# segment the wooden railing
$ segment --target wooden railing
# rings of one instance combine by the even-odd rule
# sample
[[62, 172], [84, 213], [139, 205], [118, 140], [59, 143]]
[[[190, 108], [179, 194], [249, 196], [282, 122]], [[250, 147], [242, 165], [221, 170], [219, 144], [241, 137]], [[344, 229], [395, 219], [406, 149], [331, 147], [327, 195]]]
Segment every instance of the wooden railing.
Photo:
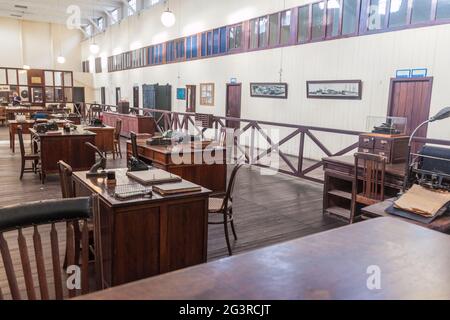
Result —
[[[322, 179], [309, 175], [315, 170], [323, 166], [323, 161], [320, 160], [306, 166], [305, 147], [306, 138], [321, 151], [323, 157], [341, 156], [350, 153], [358, 148], [358, 137], [362, 132], [356, 131], [300, 125], [231, 117], [213, 116], [214, 139], [218, 140], [221, 134], [227, 127], [226, 123], [235, 123], [239, 129], [234, 131], [234, 146], [245, 158], [246, 163], [270, 169], [270, 166], [262, 164], [261, 160], [275, 151], [284, 162], [286, 168], [277, 168], [278, 172], [320, 183], [324, 183]], [[158, 132], [163, 132], [169, 130], [192, 130], [202, 135], [204, 130], [195, 123], [195, 113], [178, 112], [150, 109], [130, 108], [132, 113], [154, 117]], [[337, 151], [331, 151], [331, 147], [326, 145], [327, 143], [317, 136], [322, 133], [328, 133], [327, 138], [331, 135], [350, 136], [353, 142]], [[285, 130], [291, 130], [291, 132], [276, 140], [264, 131], [264, 126]], [[450, 140], [445, 140], [417, 138], [413, 142], [421, 144], [426, 143], [450, 146]], [[279, 149], [289, 142], [295, 142], [296, 152], [285, 153]], [[255, 141], [256, 134], [260, 134], [267, 144], [267, 148], [259, 148]], [[115, 111], [117, 106], [94, 104], [87, 105], [100, 107], [105, 111]], [[239, 142], [242, 135], [250, 133], [250, 143], [244, 145]], [[297, 164], [292, 163], [294, 158], [298, 159]], [[326, 138], [329, 142], [335, 140]], [[298, 143], [294, 140], [299, 137]]]

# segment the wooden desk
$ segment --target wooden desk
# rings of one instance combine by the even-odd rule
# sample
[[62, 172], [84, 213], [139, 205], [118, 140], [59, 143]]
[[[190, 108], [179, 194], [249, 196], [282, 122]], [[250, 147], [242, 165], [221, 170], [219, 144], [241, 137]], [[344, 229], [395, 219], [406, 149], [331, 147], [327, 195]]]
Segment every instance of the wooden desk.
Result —
[[[144, 160], [152, 161], [154, 166], [172, 173], [194, 183], [202, 186], [211, 190], [215, 193], [222, 193], [226, 192], [227, 171], [226, 158], [226, 149], [222, 147], [215, 147], [203, 149], [193, 149], [191, 144], [172, 146], [148, 146], [144, 141], [138, 141], [138, 154]], [[209, 164], [204, 160], [208, 154], [222, 161], [221, 163]], [[127, 141], [127, 160], [132, 154], [132, 146], [130, 141]], [[174, 161], [173, 154], [180, 158], [188, 160], [180, 164]]]
[[31, 114], [38, 112], [43, 112], [47, 113], [47, 112], [44, 108], [40, 107], [6, 107], [6, 116], [8, 120], [13, 120], [15, 119], [15, 115], [16, 113], [21, 114], [27, 114], [29, 118]]
[[95, 162], [95, 151], [85, 145], [85, 142], [89, 142], [95, 145], [95, 134], [88, 131], [77, 130], [69, 133], [60, 130], [61, 134], [57, 135], [44, 133], [45, 134], [38, 133], [33, 129], [29, 129], [33, 139], [39, 146], [41, 158], [42, 182], [44, 184], [46, 175], [52, 173], [58, 173], [57, 162], [61, 160], [72, 166], [73, 170], [88, 170]]
[[[29, 129], [33, 127], [36, 122], [35, 120], [27, 120], [23, 122], [19, 122], [15, 120], [8, 120], [10, 147], [10, 148], [14, 154], [15, 150], [15, 137], [17, 133], [17, 128], [18, 126], [22, 126], [23, 134], [30, 134], [30, 133]], [[71, 121], [63, 120], [55, 120], [55, 121], [61, 129], [66, 123]]]
[[367, 216], [376, 218], [379, 217], [395, 217], [395, 219], [399, 219], [403, 220], [407, 222], [413, 223], [423, 227], [438, 231], [445, 233], [450, 233], [450, 217], [449, 213], [447, 213], [433, 221], [432, 223], [428, 224], [421, 223], [410, 219], [402, 218], [404, 217], [393, 216], [385, 212], [386, 209], [392, 205], [397, 198], [391, 198], [383, 202], [362, 208], [361, 212]]
[[[345, 220], [349, 219], [350, 215], [352, 188], [354, 173], [354, 155], [348, 156], [340, 156], [324, 158], [324, 166], [325, 178], [323, 200], [323, 208], [324, 214], [328, 214]], [[391, 197], [396, 196], [403, 186], [405, 163], [386, 164], [385, 183], [385, 191], [386, 197]], [[361, 164], [361, 173], [363, 168]]]
[[[100, 212], [102, 244], [105, 278], [107, 283], [114, 286], [198, 264], [207, 262], [208, 216], [208, 198], [211, 192], [203, 188], [201, 192], [163, 197], [155, 193], [151, 199], [140, 198], [131, 200], [123, 201], [116, 200], [111, 194], [114, 189], [107, 186], [104, 179], [86, 179], [86, 172], [75, 172], [73, 178], [77, 196], [95, 193], [99, 194], [100, 200]], [[126, 169], [116, 169], [117, 185], [136, 183], [126, 176]]]
[[[188, 300], [221, 300], [332, 299], [372, 299], [376, 300], [391, 299], [450, 299], [450, 236], [390, 218], [381, 218], [351, 225], [243, 254], [126, 285], [79, 297], [86, 300], [131, 299], [136, 300], [140, 299], [165, 300], [173, 299]], [[381, 290], [369, 290], [366, 284], [370, 275], [366, 273], [367, 267], [376, 265], [381, 269]]]
[[96, 146], [102, 151], [106, 154], [106, 153], [111, 152], [111, 154], [114, 150], [114, 133], [115, 129], [114, 127], [106, 126], [106, 125], [103, 127], [93, 127], [89, 126], [82, 128], [85, 130], [92, 132], [96, 134], [95, 143]]
[[121, 118], [122, 122], [122, 126], [121, 135], [128, 138], [130, 137], [130, 132], [141, 133], [148, 133], [153, 135], [156, 130], [156, 125], [153, 117], [144, 116], [127, 114], [123, 114], [111, 112], [102, 112], [103, 119], [103, 123], [110, 126], [115, 127], [116, 121]]

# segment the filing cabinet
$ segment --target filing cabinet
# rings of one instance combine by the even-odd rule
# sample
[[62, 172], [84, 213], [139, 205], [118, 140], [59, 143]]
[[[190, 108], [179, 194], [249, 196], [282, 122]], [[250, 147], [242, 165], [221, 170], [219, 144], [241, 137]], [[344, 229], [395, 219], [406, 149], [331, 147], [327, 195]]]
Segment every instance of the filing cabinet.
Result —
[[366, 134], [361, 134], [359, 137], [359, 147], [358, 151], [364, 153], [368, 153], [380, 155], [386, 157], [386, 163], [392, 164], [397, 163], [406, 162], [406, 155], [408, 146], [409, 136], [390, 135], [382, 134], [368, 133]]

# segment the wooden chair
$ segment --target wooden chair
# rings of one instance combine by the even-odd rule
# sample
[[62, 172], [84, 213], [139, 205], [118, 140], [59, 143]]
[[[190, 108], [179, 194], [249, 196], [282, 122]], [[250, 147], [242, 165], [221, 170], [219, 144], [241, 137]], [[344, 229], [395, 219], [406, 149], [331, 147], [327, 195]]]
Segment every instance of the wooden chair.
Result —
[[[20, 148], [21, 154], [21, 167], [20, 180], [22, 180], [24, 172], [32, 172], [36, 174], [38, 172], [38, 168], [40, 159], [40, 155], [37, 153], [27, 153], [25, 150], [24, 142], [23, 137], [23, 133], [22, 126], [18, 126], [17, 128], [17, 132], [19, 139]], [[26, 165], [26, 161], [32, 161], [32, 167], [27, 169]]]
[[[86, 198], [41, 201], [0, 208], [0, 252], [7, 279], [7, 286], [0, 287], [0, 300], [11, 297], [14, 301], [26, 297], [30, 300], [40, 299], [44, 300], [53, 299], [61, 300], [67, 296], [71, 298], [81, 294], [86, 294], [97, 289], [103, 289], [103, 267], [100, 258], [95, 266], [95, 280], [90, 283], [88, 257], [87, 252], [83, 253], [80, 261], [75, 260], [76, 243], [74, 233], [74, 225], [80, 223], [82, 227], [82, 243], [87, 246], [88, 236], [87, 219], [94, 217], [98, 222], [98, 196]], [[60, 263], [61, 259], [60, 245], [58, 230], [65, 222], [67, 226], [68, 260], [70, 266], [74, 266], [75, 273], [69, 269], [71, 275], [79, 276], [81, 287], [67, 287], [65, 273]], [[96, 253], [101, 257], [101, 248], [98, 246]], [[29, 253], [34, 251], [35, 259], [30, 258]], [[95, 236], [100, 237], [100, 226]], [[69, 279], [69, 283], [75, 284], [77, 282]], [[23, 283], [19, 282], [24, 282], [25, 289], [21, 289]], [[14, 235], [17, 230], [17, 239]], [[38, 282], [34, 283], [37, 277]]]
[[114, 133], [114, 144], [113, 159], [117, 158], [116, 157], [116, 155], [119, 155], [121, 159], [122, 158], [121, 145], [120, 140], [120, 136], [122, 128], [122, 120], [117, 118]]
[[59, 161], [58, 166], [62, 196], [64, 198], [73, 198], [75, 197], [75, 193], [73, 184], [72, 177], [73, 172], [72, 167], [63, 161]]
[[7, 119], [6, 114], [6, 107], [4, 106], [0, 106], [0, 123], [1, 121], [2, 125], [5, 125]]
[[233, 170], [230, 177], [225, 196], [222, 198], [211, 197], [209, 200], [208, 212], [212, 217], [220, 215], [222, 219], [219, 221], [209, 221], [208, 224], [215, 225], [219, 224], [223, 224], [225, 233], [225, 237], [227, 245], [229, 255], [232, 256], [232, 251], [230, 243], [228, 228], [228, 224], [230, 224], [232, 229], [233, 235], [235, 240], [237, 240], [237, 236], [234, 223], [233, 216], [232, 203], [232, 199], [236, 176], [238, 171], [242, 166], [242, 164], [238, 164]]
[[[352, 190], [352, 199], [351, 206], [350, 223], [354, 222], [358, 204], [368, 206], [385, 200], [384, 189], [386, 162], [386, 158], [375, 154], [359, 153], [355, 153], [355, 167]], [[360, 181], [362, 181], [362, 192], [360, 192]]]

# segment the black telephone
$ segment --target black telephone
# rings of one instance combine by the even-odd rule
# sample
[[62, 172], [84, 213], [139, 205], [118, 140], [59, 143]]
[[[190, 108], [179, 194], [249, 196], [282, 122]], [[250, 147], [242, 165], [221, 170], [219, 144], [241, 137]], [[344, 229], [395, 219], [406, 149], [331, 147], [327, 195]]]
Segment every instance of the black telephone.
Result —
[[100, 119], [96, 118], [92, 120], [90, 124], [90, 126], [95, 127], [103, 127], [103, 123]]
[[132, 156], [129, 161], [128, 166], [130, 172], [145, 171], [149, 170], [149, 165], [146, 164], [146, 163], [139, 159], [138, 151], [137, 146], [137, 137], [135, 133], [131, 131], [130, 135], [132, 146]]
[[39, 133], [45, 133], [48, 131], [58, 131], [59, 129], [59, 128], [56, 122], [52, 121], [44, 123], [37, 123], [34, 125], [34, 129]]

